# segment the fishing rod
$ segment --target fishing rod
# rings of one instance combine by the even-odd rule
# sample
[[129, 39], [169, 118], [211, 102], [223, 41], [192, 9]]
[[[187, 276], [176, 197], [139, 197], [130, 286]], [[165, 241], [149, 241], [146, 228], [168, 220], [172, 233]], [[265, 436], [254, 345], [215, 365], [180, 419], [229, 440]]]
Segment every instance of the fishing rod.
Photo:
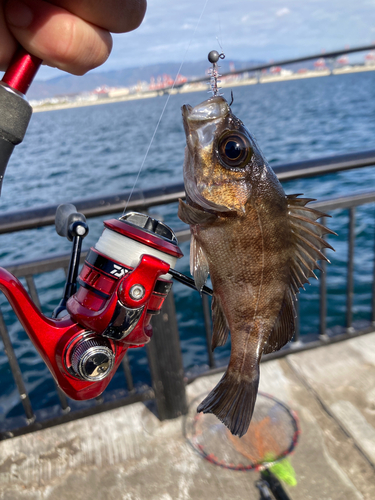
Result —
[[[134, 212], [123, 214], [120, 218], [104, 221], [104, 230], [98, 241], [89, 251], [81, 271], [78, 276], [82, 244], [89, 230], [85, 216], [77, 211], [73, 204], [64, 204], [57, 208], [55, 219], [56, 233], [72, 242], [70, 261], [62, 299], [50, 318], [40, 312], [19, 280], [3, 268], [0, 268], [0, 289], [5, 295], [23, 327], [61, 389], [72, 399], [83, 400], [98, 397], [107, 387], [128, 349], [145, 346], [152, 336], [151, 317], [159, 313], [172, 285], [172, 278], [196, 290], [194, 280], [174, 270], [177, 260], [183, 256], [174, 233], [167, 225], [146, 215]], [[42, 61], [19, 48], [0, 84], [0, 187], [10, 157], [16, 145], [23, 141], [32, 113], [32, 108], [24, 97]], [[199, 291], [212, 296], [212, 290], [205, 286]]]
[[15, 146], [22, 142], [26, 132], [32, 113], [32, 109], [25, 97], [25, 95], [37, 72], [42, 62], [42, 60], [28, 53], [21, 47], [16, 52], [11, 62], [0, 83], [0, 192], [7, 165]]

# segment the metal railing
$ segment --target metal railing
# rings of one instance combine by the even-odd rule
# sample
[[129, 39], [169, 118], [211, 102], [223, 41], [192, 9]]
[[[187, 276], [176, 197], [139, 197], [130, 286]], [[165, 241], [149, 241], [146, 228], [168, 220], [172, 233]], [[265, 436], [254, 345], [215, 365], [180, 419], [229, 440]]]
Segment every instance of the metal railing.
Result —
[[[225, 72], [220, 75], [222, 77], [233, 76], [233, 74], [256, 73], [269, 69], [273, 67], [287, 66], [303, 62], [312, 61], [322, 58], [333, 61], [339, 56], [366, 51], [371, 51], [375, 49], [375, 44], [366, 45], [350, 48], [346, 48], [338, 50], [306, 56], [290, 59], [279, 60], [252, 66], [245, 68], [237, 69], [233, 72]], [[207, 81], [207, 76], [193, 78], [187, 82], [189, 83], [198, 83]], [[173, 88], [178, 88], [186, 84], [186, 83], [177, 84], [174, 84]], [[167, 87], [162, 90], [167, 91], [172, 89], [172, 87]]]
[[[0, 439], [3, 439], [138, 401], [155, 400], [160, 419], [171, 418], [186, 412], [185, 384], [207, 371], [207, 367], [199, 374], [184, 374], [173, 295], [171, 292], [166, 301], [161, 314], [153, 318], [154, 337], [146, 349], [153, 387], [145, 386], [135, 389], [129, 360], [125, 356], [122, 366], [127, 387], [126, 395], [122, 390], [120, 395], [109, 400], [99, 398], [93, 406], [71, 409], [71, 404], [57, 387], [60, 404], [59, 413], [41, 420], [32, 407], [3, 316], [0, 310], [0, 333], [25, 414], [24, 423], [9, 429], [0, 429]], [[375, 191], [310, 203], [313, 207], [325, 212], [344, 209], [349, 211], [348, 252], [346, 294], [346, 325], [338, 335], [327, 331], [327, 280], [325, 272], [320, 275], [320, 301], [319, 334], [314, 336], [300, 336], [298, 327], [293, 343], [279, 351], [265, 357], [269, 359], [282, 356], [288, 353], [311, 348], [370, 332], [375, 318], [375, 275], [373, 280], [371, 321], [365, 328], [353, 329], [354, 261], [355, 223], [356, 208], [362, 205], [375, 202]], [[285, 180], [324, 174], [355, 168], [375, 165], [375, 150], [364, 152], [273, 166], [280, 179]], [[57, 269], [68, 269], [69, 254], [50, 258], [19, 263], [5, 267], [17, 277], [25, 279], [31, 297], [35, 304], [41, 307], [33, 276]], [[13, 212], [0, 217], [0, 233], [14, 232], [53, 224], [56, 205], [28, 210], [26, 221], [24, 212]], [[183, 183], [166, 187], [135, 192], [128, 209], [142, 211], [154, 206], [175, 202], [184, 196]], [[84, 213], [87, 218], [122, 212], [128, 193], [74, 202], [78, 210]], [[211, 322], [208, 297], [202, 296], [202, 307], [206, 338], [208, 367], [211, 372], [223, 369], [217, 366], [210, 347], [211, 339]], [[180, 244], [190, 238], [189, 228], [175, 231]]]
[[[175, 202], [180, 198], [184, 198], [185, 194], [184, 186], [182, 182], [176, 184], [145, 190], [134, 190], [128, 203], [129, 192], [124, 192], [113, 195], [72, 201], [79, 212], [85, 213], [86, 218], [101, 216], [116, 213], [122, 213], [126, 203], [128, 211], [135, 210], [144, 211], [152, 207]], [[375, 149], [360, 152], [331, 156], [303, 161], [271, 165], [280, 180], [285, 181], [316, 176], [375, 165]], [[32, 209], [28, 208], [26, 221], [24, 210], [4, 214], [0, 216], [0, 234], [42, 227], [54, 224], [57, 205], [50, 205]]]

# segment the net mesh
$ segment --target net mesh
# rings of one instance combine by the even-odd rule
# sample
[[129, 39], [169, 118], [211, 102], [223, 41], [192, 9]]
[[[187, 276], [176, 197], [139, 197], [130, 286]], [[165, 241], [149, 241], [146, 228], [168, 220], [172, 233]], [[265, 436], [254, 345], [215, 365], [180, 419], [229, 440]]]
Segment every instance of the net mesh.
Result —
[[205, 395], [197, 397], [190, 406], [185, 425], [186, 437], [195, 450], [204, 458], [217, 465], [236, 470], [250, 470], [255, 469], [260, 470], [271, 466], [291, 453], [297, 444], [299, 432], [298, 422], [295, 414], [283, 403], [271, 396], [259, 392], [253, 416], [248, 432], [241, 438], [232, 435], [228, 429], [212, 414], [196, 413], [197, 404]]

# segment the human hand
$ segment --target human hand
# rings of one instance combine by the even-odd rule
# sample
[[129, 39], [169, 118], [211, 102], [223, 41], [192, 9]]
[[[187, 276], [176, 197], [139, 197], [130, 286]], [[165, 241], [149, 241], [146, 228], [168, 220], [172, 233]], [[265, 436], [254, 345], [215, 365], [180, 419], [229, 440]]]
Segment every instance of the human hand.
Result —
[[120, 33], [134, 30], [141, 24], [146, 10], [146, 0], [0, 0], [0, 70], [6, 69], [19, 43], [30, 53], [42, 59], [44, 63], [76, 75], [81, 75], [105, 62], [111, 52], [112, 44], [111, 32]]

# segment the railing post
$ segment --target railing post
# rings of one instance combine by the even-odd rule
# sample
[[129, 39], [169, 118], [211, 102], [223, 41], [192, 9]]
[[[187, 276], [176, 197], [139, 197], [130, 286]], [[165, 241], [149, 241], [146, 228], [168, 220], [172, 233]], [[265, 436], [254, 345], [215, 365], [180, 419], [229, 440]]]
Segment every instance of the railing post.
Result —
[[300, 303], [298, 297], [298, 296], [295, 297], [295, 301], [294, 303], [296, 315], [295, 322], [295, 332], [292, 341], [294, 342], [298, 342], [300, 339]]
[[128, 357], [127, 353], [126, 353], [122, 361], [122, 366], [123, 368], [126, 381], [128, 390], [129, 392], [133, 392], [134, 390], [134, 384]]
[[[319, 331], [320, 337], [324, 337], [328, 334], [326, 333], [327, 325], [327, 290], [326, 277], [327, 263], [323, 260], [320, 264], [322, 270], [320, 276], [320, 299], [319, 297], [320, 305], [320, 320]], [[321, 252], [325, 254], [324, 248]]]
[[152, 320], [153, 334], [152, 338], [147, 347], [150, 368], [158, 413], [160, 420], [171, 419], [187, 413], [187, 406], [183, 366], [173, 294], [171, 291], [165, 300], [159, 315], [155, 315]]
[[[320, 281], [319, 312], [320, 321], [319, 322], [319, 330], [320, 338], [322, 339], [326, 338], [327, 320], [327, 282], [326, 277], [327, 263], [325, 260], [321, 260], [320, 265], [322, 270], [319, 277]], [[320, 222], [324, 227], [326, 224], [326, 217], [323, 217]], [[321, 251], [325, 256], [326, 252], [324, 248]]]
[[202, 302], [204, 319], [206, 338], [206, 343], [208, 356], [209, 366], [211, 368], [215, 368], [216, 365], [211, 345], [212, 333], [212, 328], [210, 310], [208, 296], [204, 294], [202, 296]]
[[371, 313], [371, 317], [372, 325], [375, 326], [375, 246], [374, 244], [374, 248], [373, 267], [373, 271], [372, 290], [372, 296]]
[[347, 302], [346, 323], [346, 327], [349, 333], [353, 331], [352, 323], [353, 317], [352, 308], [353, 304], [354, 286], [354, 256], [355, 234], [355, 207], [351, 207], [349, 210], [349, 230], [348, 253], [348, 260], [347, 293]]
[[35, 422], [35, 417], [27, 391], [25, 386], [20, 368], [5, 324], [2, 313], [0, 310], [0, 335], [4, 345], [4, 350], [8, 358], [11, 371], [18, 390], [23, 408], [27, 418], [28, 424]]

